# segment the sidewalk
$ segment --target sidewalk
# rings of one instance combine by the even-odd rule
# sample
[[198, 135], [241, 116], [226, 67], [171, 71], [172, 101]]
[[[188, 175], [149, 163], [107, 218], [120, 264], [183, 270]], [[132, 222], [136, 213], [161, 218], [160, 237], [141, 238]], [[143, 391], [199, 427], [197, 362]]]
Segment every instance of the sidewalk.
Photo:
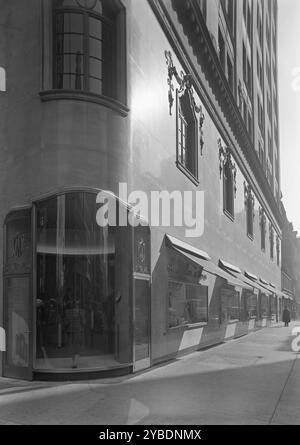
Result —
[[199, 425], [218, 424], [300, 424], [300, 368], [299, 355], [291, 350], [292, 328], [300, 323], [294, 323], [287, 329], [281, 325], [255, 332], [247, 336], [207, 350], [194, 353], [163, 366], [157, 367], [139, 375], [123, 378], [83, 382], [61, 383], [21, 382], [0, 378], [0, 424], [94, 424], [99, 425], [132, 424], [195, 424]]

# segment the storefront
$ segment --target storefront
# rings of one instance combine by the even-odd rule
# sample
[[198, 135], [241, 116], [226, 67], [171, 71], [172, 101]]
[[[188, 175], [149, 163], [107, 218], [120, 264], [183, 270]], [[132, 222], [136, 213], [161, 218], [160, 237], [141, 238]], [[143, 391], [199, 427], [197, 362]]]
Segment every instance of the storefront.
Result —
[[71, 375], [92, 372], [104, 372], [127, 373], [131, 371], [150, 367], [150, 232], [147, 226], [133, 227], [100, 227], [96, 220], [97, 209], [96, 194], [78, 191], [62, 194], [34, 203], [33, 208], [13, 212], [7, 217], [5, 227], [4, 308], [7, 337], [7, 350], [4, 363], [4, 376], [26, 378], [54, 378], [54, 374]]
[[[192, 329], [195, 333], [199, 327], [198, 343], [194, 344], [184, 341], [185, 348], [200, 347], [212, 337], [218, 342], [242, 335], [248, 332], [248, 322], [243, 319], [242, 296], [243, 292], [254, 290], [249, 285], [213, 263], [207, 253], [194, 248], [190, 245], [168, 235], [166, 239], [168, 272], [168, 322], [167, 333], [170, 343], [179, 343], [179, 350], [182, 349], [183, 339], [193, 336]], [[180, 332], [175, 335], [173, 331], [181, 327]]]
[[236, 266], [230, 264], [220, 259], [219, 265], [223, 268], [232, 274], [244, 284], [241, 296], [240, 321], [244, 322], [244, 326], [247, 326], [247, 330], [250, 331], [254, 329], [256, 325], [260, 323], [259, 304], [260, 298], [260, 294], [265, 292], [265, 290], [257, 281], [257, 277], [247, 272], [243, 274], [240, 268]]

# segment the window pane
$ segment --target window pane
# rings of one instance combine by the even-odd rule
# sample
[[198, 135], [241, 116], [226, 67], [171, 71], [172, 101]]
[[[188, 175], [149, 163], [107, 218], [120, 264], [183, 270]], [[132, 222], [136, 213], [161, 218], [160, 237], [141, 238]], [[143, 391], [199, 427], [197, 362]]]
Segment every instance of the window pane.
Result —
[[231, 286], [224, 285], [221, 290], [221, 298], [222, 318], [222, 322], [226, 322], [234, 320], [239, 320], [240, 316], [239, 297], [239, 292], [235, 291]]
[[83, 56], [79, 55], [71, 55], [67, 54], [67, 55], [57, 57], [57, 73], [60, 74], [67, 73], [65, 74], [83, 75]]
[[83, 76], [78, 76], [70, 74], [60, 74], [62, 75], [57, 75], [57, 88], [62, 89], [78, 89], [82, 90], [83, 88]]
[[64, 14], [64, 19], [65, 23], [64, 28], [64, 32], [70, 32], [83, 34], [83, 16], [82, 14], [78, 14], [68, 13], [69, 14]]
[[97, 58], [102, 59], [102, 42], [96, 39], [92, 38], [90, 38], [89, 41], [89, 55]]
[[269, 313], [269, 300], [268, 296], [264, 294], [260, 294], [260, 316], [263, 317], [267, 317]]
[[102, 80], [96, 79], [95, 79], [92, 77], [90, 77], [89, 82], [89, 91], [92, 93], [98, 94], [102, 94]]
[[76, 34], [60, 34], [58, 35], [57, 36], [57, 47], [56, 49], [57, 53], [62, 53], [62, 52], [66, 53], [68, 52], [75, 53], [78, 51], [83, 54], [83, 36]]
[[60, 13], [58, 14], [57, 15], [57, 32], [60, 33], [65, 33], [70, 32], [82, 34], [83, 32], [83, 15], [81, 14], [67, 13]]
[[190, 324], [203, 322], [207, 323], [207, 313], [208, 309], [207, 294], [207, 287], [205, 286], [184, 284], [170, 281], [168, 285], [168, 310], [169, 320], [168, 324], [169, 328]]
[[168, 292], [167, 296], [168, 318], [168, 327], [171, 328], [179, 326], [201, 322], [207, 322], [208, 298], [207, 287], [198, 284], [202, 274], [202, 268], [171, 249], [168, 249]]
[[90, 36], [100, 39], [102, 39], [102, 22], [99, 20], [92, 17], [89, 17], [89, 32]]
[[89, 61], [89, 71], [91, 76], [100, 79], [102, 79], [102, 62], [96, 59], [92, 58], [90, 58]]
[[208, 320], [207, 314], [208, 308], [208, 286], [201, 286], [187, 285], [186, 288], [187, 305], [187, 309], [189, 314], [189, 318], [191, 323], [207, 322]]

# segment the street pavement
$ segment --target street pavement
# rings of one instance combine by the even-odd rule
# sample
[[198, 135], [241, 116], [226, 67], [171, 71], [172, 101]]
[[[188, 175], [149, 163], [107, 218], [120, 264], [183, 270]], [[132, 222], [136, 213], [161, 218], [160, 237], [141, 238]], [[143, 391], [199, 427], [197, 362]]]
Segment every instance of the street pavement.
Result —
[[137, 375], [121, 378], [80, 382], [49, 383], [41, 382], [23, 382], [0, 378], [0, 425], [11, 424], [21, 424], [36, 425], [40, 424], [95, 425], [189, 425], [220, 425], [224, 424], [265, 425], [271, 424], [300, 425], [300, 355], [292, 350], [291, 345], [296, 336], [292, 336], [292, 329], [300, 323], [292, 323], [288, 329], [280, 325], [251, 333], [246, 336], [212, 348], [194, 353]]

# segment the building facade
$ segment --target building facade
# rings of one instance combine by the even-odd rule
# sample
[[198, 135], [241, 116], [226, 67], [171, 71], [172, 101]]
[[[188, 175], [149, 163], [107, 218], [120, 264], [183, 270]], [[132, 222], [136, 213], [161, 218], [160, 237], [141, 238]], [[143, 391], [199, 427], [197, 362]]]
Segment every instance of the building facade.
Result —
[[293, 224], [289, 222], [284, 206], [282, 205], [283, 224], [282, 237], [282, 291], [290, 296], [293, 299], [290, 303], [290, 308], [294, 318], [299, 318], [300, 292], [300, 278], [299, 274], [300, 258], [300, 242], [297, 231], [294, 230]]
[[[120, 373], [138, 371], [181, 354], [240, 336], [279, 319], [284, 297], [281, 291], [281, 257], [282, 219], [280, 211], [280, 168], [277, 77], [277, 1], [133, 0], [1, 0], [0, 5], [2, 25], [0, 29], [0, 64], [6, 75], [5, 87], [0, 94], [0, 163], [1, 173], [0, 214], [1, 246], [0, 325], [6, 330], [6, 351], [1, 354], [2, 374], [9, 377], [26, 378], [59, 378], [98, 373]], [[170, 225], [155, 224], [150, 211], [142, 220], [133, 212], [135, 191], [143, 191], [148, 198], [155, 191], [162, 202], [172, 193]], [[204, 193], [203, 211], [195, 217], [196, 205], [189, 201], [180, 210], [191, 231], [180, 222], [175, 193]], [[116, 224], [102, 225], [98, 221], [105, 217], [98, 194], [107, 190], [117, 204]], [[136, 224], [119, 224], [130, 214]], [[200, 228], [198, 233], [192, 231], [192, 223]]]

